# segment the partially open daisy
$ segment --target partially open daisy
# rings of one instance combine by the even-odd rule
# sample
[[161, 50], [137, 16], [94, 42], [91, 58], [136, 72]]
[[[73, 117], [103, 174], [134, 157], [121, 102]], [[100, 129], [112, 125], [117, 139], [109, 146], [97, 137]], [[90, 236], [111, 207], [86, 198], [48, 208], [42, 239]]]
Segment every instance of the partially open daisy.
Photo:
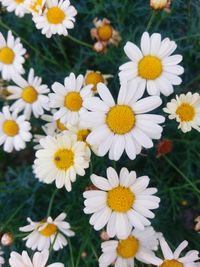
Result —
[[134, 159], [141, 151], [142, 147], [147, 148], [151, 148], [153, 145], [152, 139], [160, 139], [163, 128], [157, 124], [164, 122], [164, 117], [159, 115], [145, 114], [150, 111], [151, 111], [161, 105], [161, 101], [160, 97], [156, 96], [147, 97], [140, 100], [137, 100], [141, 97], [140, 92], [135, 92], [134, 96], [130, 96], [125, 84], [122, 85], [119, 92], [117, 103], [116, 104], [108, 88], [103, 84], [98, 84], [97, 89], [101, 99], [98, 97], [92, 97], [84, 101], [83, 106], [91, 111], [81, 114], [81, 121], [84, 126], [93, 129], [86, 139], [89, 144], [99, 147], [97, 152], [99, 156], [104, 156], [109, 150], [109, 158], [112, 160], [119, 160], [124, 150], [125, 150], [130, 159]]
[[144, 32], [141, 39], [141, 50], [135, 44], [131, 42], [127, 42], [124, 48], [124, 50], [130, 61], [120, 66], [120, 71], [119, 75], [121, 81], [131, 81], [133, 88], [135, 83], [139, 85], [144, 89], [146, 86], [147, 91], [151, 95], [158, 95], [161, 93], [167, 96], [174, 92], [173, 85], [177, 85], [181, 84], [182, 80], [179, 76], [184, 72], [183, 66], [177, 65], [183, 60], [181, 55], [171, 55], [177, 47], [176, 43], [168, 38], [161, 40], [161, 36], [159, 33], [155, 33], [150, 36], [147, 32]]
[[11, 31], [8, 31], [7, 40], [7, 42], [0, 31], [0, 71], [4, 80], [10, 80], [14, 76], [17, 74], [22, 74], [24, 73], [24, 69], [22, 65], [25, 61], [24, 57], [23, 56], [26, 52], [21, 43], [19, 38], [14, 39], [14, 36], [13, 36]]
[[26, 7], [30, 13], [31, 12], [33, 14], [42, 14], [46, 0], [25, 0], [25, 2], [24, 2], [26, 6]]
[[108, 79], [113, 77], [112, 75], [108, 74], [103, 74], [99, 71], [95, 71], [87, 70], [86, 75], [85, 73], [85, 77], [84, 84], [86, 85], [91, 84], [93, 85], [92, 90], [93, 94], [96, 94], [97, 92], [97, 84], [100, 83], [105, 83], [103, 84], [107, 85], [108, 81], [107, 82]]
[[2, 112], [0, 112], [0, 145], [4, 144], [3, 147], [4, 151], [11, 153], [14, 149], [18, 151], [24, 149], [26, 145], [27, 144], [25, 143], [30, 141], [32, 136], [30, 132], [31, 127], [29, 122], [27, 121], [26, 120], [25, 116], [23, 115], [18, 116], [18, 113], [15, 111], [11, 113], [8, 106], [4, 106], [2, 110]]
[[68, 130], [67, 125], [67, 123], [63, 124], [59, 119], [57, 120], [55, 120], [54, 115], [56, 111], [57, 110], [51, 110], [52, 114], [53, 115], [49, 115], [45, 114], [41, 116], [41, 119], [47, 122], [43, 127], [48, 134], [52, 136], [58, 133], [64, 132], [64, 131]]
[[42, 30], [42, 34], [46, 35], [47, 38], [50, 38], [52, 35], [57, 34], [67, 36], [68, 34], [68, 29], [70, 29], [74, 28], [75, 16], [77, 15], [77, 11], [74, 6], [70, 5], [70, 1], [68, 0], [47, 0], [45, 4], [45, 7], [42, 13], [37, 14], [33, 14], [33, 20], [35, 23], [37, 29], [41, 29]]
[[181, 94], [180, 96], [176, 95], [176, 99], [172, 99], [171, 102], [167, 103], [167, 107], [163, 109], [166, 113], [170, 114], [168, 119], [176, 119], [176, 120], [179, 124], [178, 128], [182, 130], [185, 133], [189, 131], [193, 128], [197, 130], [198, 131], [200, 131], [200, 95], [197, 93], [191, 94], [193, 93], [189, 92], [186, 94]]
[[41, 181], [45, 183], [49, 184], [55, 181], [57, 188], [62, 188], [64, 185], [67, 191], [71, 191], [71, 182], [76, 182], [76, 175], [85, 176], [85, 169], [89, 167], [90, 153], [89, 148], [86, 148], [85, 142], [78, 142], [76, 136], [67, 132], [64, 134], [55, 136], [55, 137], [48, 136], [43, 139], [41, 139], [40, 144], [43, 148], [36, 152], [36, 159], [34, 163], [34, 171], [37, 177]]
[[43, 114], [45, 108], [45, 110], [49, 110], [49, 97], [45, 94], [49, 93], [49, 89], [47, 85], [43, 84], [42, 85], [42, 80], [40, 77], [34, 76], [34, 70], [30, 69], [28, 76], [28, 80], [26, 81], [23, 77], [19, 76], [17, 76], [13, 77], [13, 81], [14, 81], [16, 85], [14, 86], [8, 86], [7, 88], [10, 94], [7, 99], [13, 100], [17, 100], [11, 105], [11, 110], [16, 110], [20, 113], [23, 109], [23, 112], [27, 119], [30, 119], [31, 114], [33, 111], [33, 115], [37, 118]]
[[190, 250], [192, 251], [187, 252], [185, 256], [181, 257], [180, 256], [183, 250], [188, 246], [188, 242], [186, 240], [181, 243], [173, 253], [172, 251], [167, 243], [163, 237], [161, 238], [160, 239], [160, 244], [164, 259], [161, 259], [155, 256], [156, 255], [149, 254], [146, 252], [142, 252], [142, 256], [148, 258], [149, 263], [150, 263], [157, 266], [164, 267], [194, 267], [195, 265], [195, 261], [199, 260], [199, 252], [195, 250]]
[[27, 252], [28, 251], [24, 251], [23, 250], [22, 255], [14, 251], [10, 253], [9, 263], [11, 267], [64, 267], [64, 264], [60, 263], [55, 263], [48, 265], [47, 266], [48, 257], [49, 259], [49, 254], [48, 250], [45, 250], [41, 252], [36, 252], [33, 256], [32, 261]]
[[150, 0], [150, 5], [154, 10], [158, 10], [169, 9], [171, 2], [171, 0]]
[[113, 168], [109, 167], [107, 170], [107, 179], [93, 174], [91, 176], [92, 183], [99, 189], [97, 190], [84, 191], [84, 196], [86, 199], [84, 203], [85, 205], [84, 212], [87, 214], [93, 214], [90, 219], [90, 224], [93, 225], [95, 230], [99, 230], [107, 225], [107, 232], [110, 237], [114, 237], [115, 235], [120, 239], [126, 239], [130, 234], [133, 226], [134, 227], [140, 230], [144, 230], [144, 227], [151, 224], [147, 218], [154, 218], [154, 213], [149, 210], [158, 208], [160, 200], [159, 198], [153, 195], [157, 192], [157, 188], [147, 188], [150, 180], [148, 176], [144, 176], [136, 178], [135, 170], [130, 172], [125, 168], [121, 169], [119, 176]]
[[2, 0], [1, 2], [3, 6], [5, 6], [8, 12], [15, 12], [15, 15], [19, 17], [23, 17], [26, 13], [29, 13], [28, 10], [27, 10], [24, 2], [26, 1], [24, 0]]
[[106, 267], [114, 263], [114, 267], [122, 267], [120, 266], [129, 267], [134, 267], [134, 260], [136, 259], [141, 262], [148, 263], [148, 257], [144, 258], [141, 254], [141, 252], [145, 252], [150, 254], [154, 253], [153, 251], [157, 250], [158, 246], [158, 238], [159, 234], [155, 232], [152, 227], [144, 227], [146, 228], [142, 231], [134, 229], [132, 233], [126, 239], [118, 240], [112, 240], [103, 242], [101, 246], [103, 254], [99, 257], [99, 267]]
[[67, 240], [64, 236], [70, 237], [75, 235], [75, 233], [69, 228], [71, 228], [69, 223], [65, 221], [66, 215], [65, 213], [61, 213], [60, 215], [53, 220], [50, 216], [46, 219], [36, 222], [32, 221], [30, 218], [26, 218], [29, 223], [27, 226], [21, 227], [20, 226], [20, 231], [23, 232], [28, 232], [29, 234], [22, 240], [26, 240], [26, 246], [31, 249], [34, 250], [39, 249], [37, 250], [41, 251], [45, 249], [49, 249], [51, 245], [53, 245], [53, 249], [57, 251], [61, 249], [67, 245]]
[[60, 122], [64, 124], [68, 123], [73, 124], [73, 125], [78, 123], [79, 121], [80, 114], [86, 110], [83, 106], [83, 101], [85, 100], [92, 95], [91, 90], [92, 86], [91, 84], [83, 87], [84, 78], [81, 74], [76, 78], [73, 72], [68, 77], [66, 77], [64, 81], [64, 85], [60, 84], [61, 83], [56, 82], [52, 85], [52, 89], [54, 93], [49, 94], [50, 100], [50, 107], [53, 108], [59, 108], [59, 109], [54, 115], [55, 120], [60, 120]]

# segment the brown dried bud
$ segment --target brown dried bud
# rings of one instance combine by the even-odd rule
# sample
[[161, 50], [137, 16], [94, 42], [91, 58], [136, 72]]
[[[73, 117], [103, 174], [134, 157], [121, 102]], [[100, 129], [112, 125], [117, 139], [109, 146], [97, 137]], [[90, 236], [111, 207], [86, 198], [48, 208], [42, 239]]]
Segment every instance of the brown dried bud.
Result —
[[14, 237], [12, 233], [8, 232], [9, 233], [4, 233], [1, 238], [1, 244], [4, 246], [9, 246], [13, 243], [14, 239]]

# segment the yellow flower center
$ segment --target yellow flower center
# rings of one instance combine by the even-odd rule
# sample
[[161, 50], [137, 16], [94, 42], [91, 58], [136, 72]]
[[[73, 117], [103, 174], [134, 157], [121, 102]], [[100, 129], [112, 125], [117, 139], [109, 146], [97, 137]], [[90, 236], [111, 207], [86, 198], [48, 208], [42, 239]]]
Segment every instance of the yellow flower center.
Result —
[[180, 262], [176, 260], [172, 259], [173, 260], [166, 260], [159, 266], [162, 267], [183, 267], [183, 264]]
[[149, 55], [147, 56], [145, 56], [139, 61], [138, 66], [138, 71], [139, 77], [140, 75], [143, 79], [150, 80], [154, 80], [160, 76], [162, 72], [163, 69], [161, 60], [158, 57]]
[[107, 41], [111, 38], [113, 33], [113, 29], [111, 25], [110, 24], [106, 24], [102, 26], [100, 26], [97, 30], [97, 31], [99, 38], [103, 41]]
[[185, 122], [192, 121], [195, 115], [195, 110], [193, 106], [187, 103], [183, 103], [176, 109], [176, 113], [179, 117], [181, 121], [181, 122]]
[[68, 149], [59, 149], [54, 155], [54, 163], [59, 170], [63, 170], [65, 171], [71, 167], [74, 163], [74, 154], [72, 150]]
[[68, 130], [63, 123], [62, 124], [60, 120], [57, 120], [56, 122], [57, 128], [61, 131], [63, 131]]
[[117, 252], [118, 256], [119, 256], [125, 259], [133, 258], [136, 254], [139, 248], [139, 240], [137, 239], [133, 236], [129, 236], [128, 238], [124, 240], [120, 240], [117, 247]]
[[41, 9], [39, 8], [42, 8], [43, 1], [41, 0], [35, 0], [33, 3], [32, 1], [29, 7], [30, 10], [36, 12], [37, 12]]
[[13, 120], [6, 120], [3, 124], [3, 132], [8, 136], [12, 137], [18, 134], [19, 131], [19, 127], [17, 123]]
[[80, 93], [76, 92], [70, 92], [65, 96], [64, 105], [64, 106], [70, 110], [71, 111], [76, 111], [76, 112], [80, 110], [82, 106], [83, 101], [81, 95], [80, 97]]
[[46, 237], [49, 237], [55, 234], [57, 231], [58, 230], [56, 225], [52, 224], [53, 223], [48, 223], [45, 228], [39, 231], [39, 233]]
[[113, 107], [112, 107], [107, 114], [106, 118], [106, 122], [111, 131], [115, 133], [116, 134], [122, 135], [129, 132], [134, 128], [135, 124], [135, 115], [133, 111], [130, 106], [124, 105], [117, 105]]
[[103, 83], [105, 82], [104, 79], [103, 75], [101, 73], [95, 72], [91, 72], [89, 73], [88, 73], [85, 79], [85, 83], [86, 85], [91, 84], [93, 84], [94, 85], [92, 89], [95, 93], [97, 90], [97, 84], [101, 82]]
[[16, 3], [19, 4], [23, 3], [25, 1], [23, 0], [15, 0]]
[[30, 104], [31, 104], [36, 101], [38, 97], [38, 93], [35, 89], [35, 88], [31, 86], [28, 86], [24, 88], [22, 92], [22, 95], [21, 96], [24, 101]]
[[58, 24], [62, 23], [65, 17], [65, 14], [61, 8], [57, 7], [53, 7], [49, 8], [46, 15], [49, 22], [49, 23], [54, 24]]
[[5, 64], [12, 64], [14, 60], [15, 56], [15, 54], [13, 50], [11, 48], [7, 47], [4, 47], [0, 49], [0, 61]]
[[111, 190], [107, 193], [107, 204], [113, 211], [118, 212], [126, 212], [131, 209], [135, 200], [135, 196], [133, 192], [128, 188], [126, 188], [122, 186], [119, 186]]
[[78, 131], [77, 134], [77, 139], [78, 141], [82, 141], [85, 142], [88, 135], [89, 135], [90, 131], [89, 129], [82, 129]]

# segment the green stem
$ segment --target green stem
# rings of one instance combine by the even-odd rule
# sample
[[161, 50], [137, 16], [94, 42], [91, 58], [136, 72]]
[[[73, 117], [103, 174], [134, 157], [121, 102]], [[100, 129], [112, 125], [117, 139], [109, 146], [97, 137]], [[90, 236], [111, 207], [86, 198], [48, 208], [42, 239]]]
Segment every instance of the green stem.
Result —
[[50, 215], [53, 203], [55, 196], [58, 191], [58, 189], [56, 189], [53, 193], [50, 200], [47, 213], [47, 219]]
[[93, 46], [92, 45], [77, 39], [76, 38], [69, 35], [67, 36], [68, 38], [69, 39], [78, 44], [89, 48], [93, 49]]
[[152, 11], [152, 13], [150, 17], [149, 21], [146, 28], [146, 31], [150, 31], [149, 30], [152, 25], [154, 19], [156, 15], [156, 12], [154, 11]]
[[194, 35], [185, 36], [178, 38], [174, 40], [175, 42], [189, 39], [193, 38], [200, 37], [200, 34], [192, 34]]
[[73, 255], [73, 251], [70, 239], [68, 237], [68, 244], [70, 253], [71, 265], [73, 267], [75, 267], [75, 264]]
[[57, 232], [54, 238], [53, 242], [50, 247], [49, 250], [49, 261], [51, 258], [51, 254], [53, 250], [54, 245], [57, 238], [58, 232]]

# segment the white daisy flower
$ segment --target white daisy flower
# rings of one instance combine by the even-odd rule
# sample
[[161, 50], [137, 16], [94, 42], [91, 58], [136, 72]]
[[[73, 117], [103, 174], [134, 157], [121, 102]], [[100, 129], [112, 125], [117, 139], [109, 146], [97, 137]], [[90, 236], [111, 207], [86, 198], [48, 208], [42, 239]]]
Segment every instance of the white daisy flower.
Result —
[[83, 195], [86, 199], [84, 203], [85, 205], [84, 212], [87, 214], [93, 214], [90, 219], [90, 224], [93, 225], [95, 230], [99, 230], [107, 225], [107, 232], [110, 237], [114, 237], [115, 235], [120, 239], [126, 239], [130, 234], [133, 227], [140, 230], [144, 230], [144, 227], [151, 224], [147, 218], [154, 218], [154, 214], [150, 209], [158, 209], [160, 198], [153, 196], [158, 190], [155, 188], [147, 188], [150, 180], [148, 176], [144, 176], [137, 178], [135, 171], [129, 172], [127, 168], [122, 168], [120, 172], [119, 176], [113, 168], [109, 167], [107, 170], [107, 179], [93, 174], [91, 176], [91, 180], [93, 183], [99, 190], [85, 191]]
[[61, 188], [64, 186], [66, 187], [67, 191], [71, 191], [71, 182], [76, 182], [76, 175], [85, 176], [85, 169], [89, 167], [90, 153], [89, 148], [86, 148], [85, 143], [77, 141], [76, 136], [67, 132], [64, 134], [55, 136], [55, 137], [48, 136], [43, 139], [41, 139], [40, 144], [43, 148], [36, 152], [36, 159], [34, 162], [34, 171], [39, 180], [45, 183], [49, 184], [55, 181], [57, 188]]
[[0, 267], [3, 266], [3, 265], [5, 262], [3, 255], [4, 254], [1, 250], [1, 247], [0, 250]]
[[0, 31], [0, 69], [2, 76], [3, 80], [10, 80], [14, 75], [18, 74], [22, 74], [24, 73], [24, 69], [22, 65], [25, 61], [24, 57], [23, 56], [26, 52], [21, 43], [19, 38], [14, 39], [14, 36], [13, 36], [11, 31], [8, 31], [7, 40], [7, 42]]
[[44, 114], [44, 109], [49, 111], [49, 98], [46, 94], [50, 91], [47, 85], [43, 84], [42, 85], [42, 80], [40, 77], [34, 76], [34, 70], [31, 68], [28, 75], [28, 80], [26, 81], [23, 77], [19, 76], [14, 76], [12, 80], [14, 81], [17, 86], [9, 86], [8, 85], [7, 90], [12, 94], [7, 97], [7, 99], [12, 100], [16, 100], [11, 106], [11, 110], [16, 110], [20, 113], [23, 109], [23, 112], [27, 119], [30, 119], [31, 114], [33, 111], [33, 115], [37, 118], [43, 114]]
[[158, 95], [161, 93], [167, 96], [174, 92], [173, 85], [177, 85], [181, 84], [182, 80], [179, 76], [185, 71], [179, 64], [182, 60], [182, 55], [171, 55], [177, 47], [176, 43], [168, 38], [161, 40], [161, 36], [159, 33], [155, 33], [150, 36], [147, 32], [144, 32], [141, 39], [140, 50], [133, 42], [127, 42], [124, 48], [124, 50], [130, 61], [120, 66], [120, 71], [119, 75], [121, 81], [130, 81], [132, 90], [136, 89], [144, 91], [146, 86], [147, 92], [151, 95]]
[[164, 267], [195, 267], [195, 261], [199, 260], [199, 252], [195, 250], [190, 250], [192, 251], [187, 252], [185, 256], [181, 257], [180, 256], [183, 250], [187, 247], [188, 243], [186, 240], [181, 243], [173, 253], [172, 251], [167, 243], [163, 237], [161, 238], [160, 239], [160, 244], [164, 259], [159, 258], [154, 255], [146, 253], [147, 252], [142, 252], [142, 256], [148, 258], [149, 263], [150, 263], [157, 266]]
[[24, 0], [1, 0], [2, 5], [6, 8], [8, 12], [15, 12], [15, 15], [19, 17], [24, 17], [25, 14], [29, 13], [28, 10], [27, 10], [24, 2], [26, 1]]
[[46, 0], [25, 0], [24, 2], [26, 6], [26, 8], [29, 9], [27, 10], [33, 14], [42, 14], [42, 13]]
[[58, 119], [59, 120], [55, 120], [54, 116], [55, 112], [56, 114], [56, 110], [52, 110], [52, 113], [53, 115], [49, 115], [45, 114], [41, 116], [41, 119], [47, 122], [44, 126], [45, 131], [49, 133], [47, 134], [53, 136], [59, 133], [61, 133], [67, 130], [68, 130], [67, 125], [67, 123], [64, 124]]
[[87, 127], [92, 129], [91, 133], [87, 136], [87, 141], [90, 145], [97, 146], [98, 150], [97, 152], [99, 156], [104, 156], [109, 150], [109, 158], [112, 160], [119, 160], [124, 150], [125, 150], [130, 159], [135, 159], [136, 155], [141, 152], [142, 147], [147, 148], [153, 147], [152, 139], [160, 139], [163, 128], [157, 124], [164, 122], [164, 117], [159, 115], [147, 114], [146, 113], [153, 110], [162, 104], [162, 102], [159, 96], [151, 96], [138, 100], [141, 96], [138, 90], [131, 98], [125, 84], [121, 86], [118, 97], [117, 104], [115, 102], [108, 88], [104, 84], [100, 83], [97, 87], [98, 92], [101, 98], [97, 97], [92, 97], [84, 101], [83, 106], [91, 111], [81, 114], [81, 123]]
[[13, 149], [17, 150], [18, 151], [24, 149], [26, 145], [27, 144], [25, 143], [30, 141], [32, 136], [30, 132], [31, 127], [29, 122], [27, 121], [26, 120], [25, 116], [23, 115], [18, 116], [18, 113], [15, 111], [11, 113], [8, 106], [4, 106], [2, 110], [2, 112], [0, 112], [0, 145], [4, 144], [3, 147], [4, 151], [8, 152], [9, 153], [13, 151]]
[[33, 20], [35, 23], [37, 29], [41, 29], [42, 30], [42, 34], [46, 35], [47, 38], [50, 38], [52, 35], [57, 34], [67, 36], [68, 34], [68, 29], [70, 29], [74, 28], [75, 16], [77, 15], [77, 11], [74, 6], [70, 5], [70, 1], [68, 0], [47, 0], [45, 4], [45, 8], [41, 14], [34, 14], [33, 16]]
[[198, 131], [200, 131], [200, 95], [197, 93], [191, 94], [193, 93], [189, 92], [186, 94], [181, 94], [180, 96], [176, 95], [176, 99], [172, 99], [171, 102], [167, 103], [167, 107], [163, 109], [166, 113], [170, 114], [168, 119], [176, 119], [176, 120], [179, 124], [178, 129], [180, 129], [185, 133], [189, 131], [193, 128], [197, 130]]
[[22, 255], [16, 252], [11, 252], [10, 256], [9, 263], [11, 267], [64, 267], [64, 264], [60, 263], [55, 263], [48, 265], [47, 266], [47, 262], [49, 257], [49, 252], [46, 250], [45, 250], [41, 252], [36, 252], [33, 256], [32, 261], [27, 252], [28, 251], [24, 251], [23, 250]]
[[18, 228], [22, 232], [26, 232], [30, 233], [22, 240], [26, 240], [26, 246], [31, 249], [34, 250], [39, 249], [37, 250], [41, 251], [45, 249], [49, 249], [52, 244], [53, 244], [53, 250], [57, 251], [61, 249], [67, 245], [67, 240], [64, 236], [70, 237], [75, 235], [75, 233], [69, 228], [71, 228], [69, 223], [65, 221], [66, 215], [65, 213], [61, 213], [59, 216], [54, 219], [54, 220], [50, 217], [39, 222], [35, 222], [28, 218], [27, 217], [27, 221], [30, 223], [26, 226]]
[[53, 108], [59, 108], [59, 109], [54, 115], [55, 120], [61, 119], [59, 120], [64, 124], [68, 123], [73, 124], [73, 125], [78, 123], [79, 121], [80, 113], [81, 113], [87, 110], [83, 107], [83, 101], [90, 97], [92, 95], [91, 88], [93, 87], [92, 85], [88, 85], [83, 87], [84, 78], [81, 74], [76, 78], [73, 72], [67, 77], [66, 77], [64, 81], [64, 85], [60, 84], [61, 83], [56, 82], [52, 85], [52, 89], [54, 93], [49, 94], [50, 100], [50, 107]]
[[144, 227], [146, 228], [142, 231], [134, 229], [130, 236], [128, 238], [120, 240], [110, 240], [102, 243], [101, 247], [103, 252], [99, 259], [99, 267], [106, 267], [114, 263], [114, 267], [133, 267], [135, 259], [144, 263], [148, 263], [148, 257], [143, 257], [141, 253], [143, 252], [154, 255], [154, 251], [158, 249], [158, 238], [159, 234], [155, 232], [152, 227]]

